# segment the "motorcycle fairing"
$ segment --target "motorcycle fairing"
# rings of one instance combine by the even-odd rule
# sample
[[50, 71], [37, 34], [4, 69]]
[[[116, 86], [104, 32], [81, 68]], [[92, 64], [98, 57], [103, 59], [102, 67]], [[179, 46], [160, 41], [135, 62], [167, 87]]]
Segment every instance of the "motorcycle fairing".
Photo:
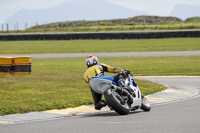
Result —
[[92, 89], [96, 92], [101, 94], [105, 94], [104, 93], [106, 90], [111, 88], [111, 84], [115, 82], [114, 81], [113, 77], [103, 76], [94, 76], [96, 77], [92, 77], [89, 81], [89, 83]]
[[[89, 81], [89, 83], [92, 89], [96, 92], [100, 94], [104, 94], [104, 92], [105, 92], [112, 87], [113, 84], [118, 85], [114, 82], [114, 78], [113, 77], [103, 76], [95, 76], [97, 77], [92, 77]], [[133, 97], [133, 103], [131, 104], [131, 108], [133, 108], [137, 106], [140, 107], [141, 105], [141, 93], [139, 88], [132, 77], [129, 77], [128, 79], [129, 83], [128, 84], [128, 88], [133, 90], [135, 94], [135, 97]]]

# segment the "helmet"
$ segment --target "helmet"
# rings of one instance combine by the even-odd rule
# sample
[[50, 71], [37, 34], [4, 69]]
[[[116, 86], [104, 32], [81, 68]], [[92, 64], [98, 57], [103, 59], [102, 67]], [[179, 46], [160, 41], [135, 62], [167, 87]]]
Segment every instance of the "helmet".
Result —
[[89, 68], [90, 67], [99, 63], [99, 61], [97, 57], [95, 56], [90, 55], [90, 57], [89, 55], [86, 60], [86, 64]]

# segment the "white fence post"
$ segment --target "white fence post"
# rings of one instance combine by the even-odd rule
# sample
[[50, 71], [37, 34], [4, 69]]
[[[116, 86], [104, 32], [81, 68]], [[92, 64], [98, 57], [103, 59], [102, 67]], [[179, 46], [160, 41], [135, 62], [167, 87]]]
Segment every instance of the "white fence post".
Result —
[[28, 23], [25, 23], [25, 30], [29, 29], [28, 28]]
[[100, 22], [98, 20], [98, 29], [99, 31]]
[[195, 24], [194, 20], [194, 16], [193, 19], [193, 27], [195, 26], [194, 22]]
[[180, 28], [182, 28], [182, 21], [180, 17]]
[[158, 29], [158, 18], [156, 19], [157, 27]]
[[18, 23], [17, 22], [16, 26], [17, 24], [16, 29], [18, 32]]
[[146, 17], [144, 17], [144, 29], [146, 26]]
[[7, 33], [9, 30], [9, 24], [7, 22]]
[[66, 30], [68, 30], [68, 24], [66, 22]]

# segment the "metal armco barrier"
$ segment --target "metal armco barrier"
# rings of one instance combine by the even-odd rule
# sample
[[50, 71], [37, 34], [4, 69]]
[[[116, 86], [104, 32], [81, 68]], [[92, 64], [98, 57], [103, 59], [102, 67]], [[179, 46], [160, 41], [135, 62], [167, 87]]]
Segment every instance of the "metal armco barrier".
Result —
[[0, 34], [0, 40], [9, 40], [7, 41], [14, 40], [67, 40], [86, 39], [143, 39], [170, 38], [177, 38], [196, 37], [200, 37], [200, 30], [182, 30], [178, 31], [145, 31], [125, 32], [86, 32], [66, 33], [34, 33], [14, 34]]

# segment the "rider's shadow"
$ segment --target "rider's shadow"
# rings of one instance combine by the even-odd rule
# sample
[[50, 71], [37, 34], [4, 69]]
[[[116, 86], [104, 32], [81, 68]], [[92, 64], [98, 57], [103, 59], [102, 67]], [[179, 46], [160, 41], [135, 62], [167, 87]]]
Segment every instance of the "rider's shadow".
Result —
[[[120, 115], [114, 111], [110, 111], [108, 112], [104, 112], [92, 114], [90, 114], [82, 116], [82, 118], [86, 118], [87, 116], [87, 118], [90, 117], [107, 117], [120, 116], [128, 116], [126, 115]], [[139, 110], [135, 111], [128, 112], [130, 113], [127, 115], [130, 115], [140, 113], [145, 111]]]

